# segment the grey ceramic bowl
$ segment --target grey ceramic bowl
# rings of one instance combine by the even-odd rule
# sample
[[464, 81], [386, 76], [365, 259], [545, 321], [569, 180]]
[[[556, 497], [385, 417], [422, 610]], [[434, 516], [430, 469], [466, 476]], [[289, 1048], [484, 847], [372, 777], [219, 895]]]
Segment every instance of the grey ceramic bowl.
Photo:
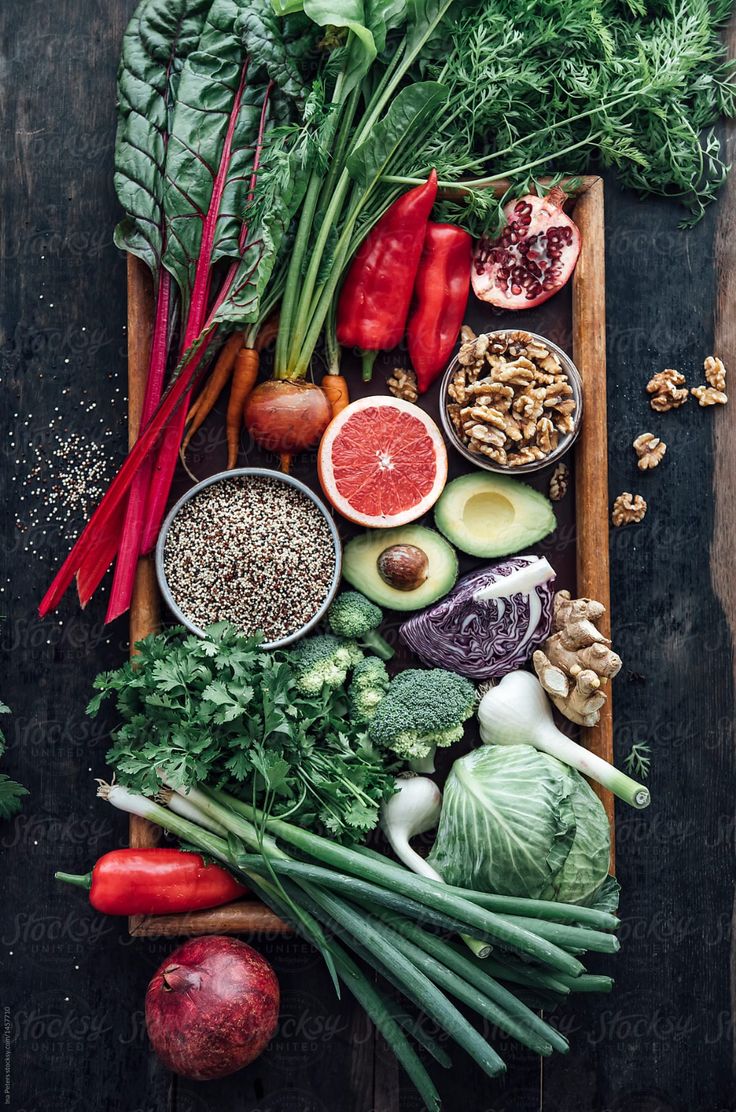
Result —
[[208, 487], [219, 482], [235, 478], [260, 476], [279, 481], [298, 490], [311, 500], [323, 515], [331, 534], [335, 553], [335, 571], [327, 596], [316, 613], [305, 625], [288, 636], [272, 642], [263, 642], [262, 648], [268, 650], [286, 647], [310, 632], [323, 618], [339, 587], [342, 562], [342, 548], [337, 528], [327, 508], [314, 492], [298, 479], [280, 472], [264, 468], [242, 468], [218, 473], [198, 483], [183, 495], [168, 514], [160, 533], [155, 551], [155, 563], [158, 582], [164, 600], [178, 621], [194, 634], [204, 637], [204, 631], [193, 623], [180, 609], [172, 595], [164, 572], [164, 551], [169, 530], [175, 518], [184, 505]]
[[524, 329], [501, 329], [485, 333], [490, 338], [507, 335], [514, 332], [525, 331], [532, 340], [537, 340], [557, 355], [572, 387], [576, 406], [573, 431], [561, 437], [556, 450], [544, 458], [516, 467], [499, 464], [479, 454], [470, 451], [460, 439], [447, 412], [447, 406], [449, 401], [448, 388], [453, 375], [459, 364], [456, 356], [452, 361], [445, 372], [441, 382], [439, 406], [441, 422], [447, 439], [464, 458], [479, 468], [496, 473], [519, 476], [538, 471], [555, 463], [571, 448], [579, 434], [583, 410], [583, 393], [581, 376], [572, 360], [560, 347], [543, 336]]

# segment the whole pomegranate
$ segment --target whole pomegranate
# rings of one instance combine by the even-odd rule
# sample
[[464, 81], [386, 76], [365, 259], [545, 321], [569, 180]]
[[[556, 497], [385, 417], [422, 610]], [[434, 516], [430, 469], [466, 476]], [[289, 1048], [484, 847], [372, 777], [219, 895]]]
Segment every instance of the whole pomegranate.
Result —
[[477, 297], [498, 307], [513, 310], [533, 307], [544, 302], [564, 286], [572, 274], [580, 252], [581, 240], [579, 229], [563, 209], [567, 196], [561, 188], [555, 187], [544, 197], [529, 194], [504, 206], [506, 226], [495, 240], [481, 239], [477, 244], [473, 259], [472, 286]]
[[175, 1073], [194, 1080], [208, 1080], [226, 1076], [247, 1065], [260, 1055], [275, 1033], [279, 1011], [279, 984], [272, 966], [255, 950], [240, 940], [221, 936], [208, 936], [189, 940], [171, 954], [158, 969], [149, 984], [146, 995], [145, 1016], [148, 1035], [158, 1058]]

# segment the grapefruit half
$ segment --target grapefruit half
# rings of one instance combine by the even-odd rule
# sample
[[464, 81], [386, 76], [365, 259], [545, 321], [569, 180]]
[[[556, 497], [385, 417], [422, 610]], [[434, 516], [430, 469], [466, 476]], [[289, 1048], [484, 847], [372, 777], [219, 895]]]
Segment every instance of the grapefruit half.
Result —
[[439, 498], [447, 479], [447, 452], [440, 430], [433, 420], [417, 406], [407, 401], [385, 396], [374, 396], [357, 400], [349, 405], [333, 419], [323, 436], [318, 452], [318, 472], [323, 491], [334, 508], [349, 521], [369, 527], [388, 528], [406, 524], [424, 515]]

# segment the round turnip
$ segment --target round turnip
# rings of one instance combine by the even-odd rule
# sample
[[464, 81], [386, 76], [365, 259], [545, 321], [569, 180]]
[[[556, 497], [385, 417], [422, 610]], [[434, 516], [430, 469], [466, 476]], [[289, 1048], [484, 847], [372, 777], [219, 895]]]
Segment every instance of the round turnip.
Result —
[[149, 984], [146, 995], [145, 1015], [148, 1034], [156, 1054], [167, 1067], [177, 1074], [195, 1080], [210, 1080], [228, 1075], [244, 1067], [260, 1055], [275, 1033], [279, 1011], [279, 984], [274, 970], [258, 952], [244, 942], [223, 936], [209, 936], [189, 940], [171, 954], [158, 969]]

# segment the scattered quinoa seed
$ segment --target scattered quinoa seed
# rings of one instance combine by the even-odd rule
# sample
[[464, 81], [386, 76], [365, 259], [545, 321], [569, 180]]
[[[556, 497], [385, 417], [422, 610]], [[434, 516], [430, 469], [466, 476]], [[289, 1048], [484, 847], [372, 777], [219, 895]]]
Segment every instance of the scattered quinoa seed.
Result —
[[221, 480], [186, 502], [171, 524], [164, 548], [164, 574], [173, 598], [182, 613], [200, 629], [216, 621], [229, 621], [247, 636], [261, 630], [269, 643], [296, 633], [314, 616], [328, 595], [335, 575], [336, 563], [332, 536], [324, 514], [308, 496], [283, 481], [257, 476]]

